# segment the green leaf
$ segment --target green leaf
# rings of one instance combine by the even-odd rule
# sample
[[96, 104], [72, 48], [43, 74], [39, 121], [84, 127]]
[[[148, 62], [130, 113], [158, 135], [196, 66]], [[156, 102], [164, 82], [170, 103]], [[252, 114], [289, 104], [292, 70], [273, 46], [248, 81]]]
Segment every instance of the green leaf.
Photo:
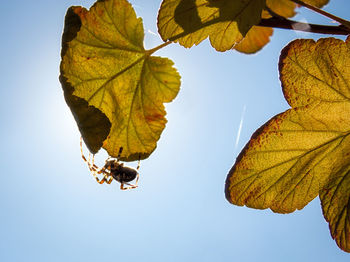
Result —
[[275, 212], [288, 213], [302, 208], [320, 193], [325, 216], [330, 225], [332, 235], [343, 250], [349, 251], [350, 247], [349, 182], [348, 172], [350, 163], [350, 39], [345, 42], [333, 38], [321, 39], [316, 43], [312, 40], [296, 40], [289, 44], [282, 52], [280, 60], [280, 77], [283, 88], [284, 96], [292, 108], [274, 117], [260, 128], [252, 137], [237, 159], [227, 178], [225, 190], [227, 198], [231, 203], [261, 209], [269, 208]]
[[[89, 11], [81, 7], [72, 7], [67, 11], [65, 26], [65, 32], [74, 32], [64, 34], [62, 42], [61, 83], [66, 94], [69, 89], [72, 96], [86, 101], [89, 107], [93, 107], [103, 118], [107, 118], [111, 127], [102, 129], [109, 135], [105, 137], [99, 136], [100, 141], [89, 141], [83, 131], [82, 134], [85, 141], [90, 150], [102, 144], [110, 156], [117, 157], [120, 147], [124, 148], [120, 159], [127, 161], [148, 157], [156, 147], [157, 142], [166, 124], [165, 111], [163, 103], [172, 101], [178, 93], [180, 84], [180, 76], [169, 59], [150, 56], [158, 49], [145, 50], [143, 46], [144, 32], [141, 18], [137, 18], [131, 5], [125, 0], [107, 0], [96, 2]], [[80, 108], [68, 103], [74, 115], [81, 114]], [[79, 128], [83, 118], [76, 118]], [[89, 122], [89, 118], [85, 117], [84, 121]]]
[[158, 30], [161, 36], [164, 41], [169, 40], [178, 42], [185, 47], [191, 47], [198, 44], [209, 36], [211, 44], [217, 51], [225, 51], [233, 48], [235, 44], [242, 40], [252, 26], [258, 24], [261, 18], [261, 13], [265, 5], [265, 0], [244, 0], [240, 1], [224, 0], [163, 0], [158, 16]]

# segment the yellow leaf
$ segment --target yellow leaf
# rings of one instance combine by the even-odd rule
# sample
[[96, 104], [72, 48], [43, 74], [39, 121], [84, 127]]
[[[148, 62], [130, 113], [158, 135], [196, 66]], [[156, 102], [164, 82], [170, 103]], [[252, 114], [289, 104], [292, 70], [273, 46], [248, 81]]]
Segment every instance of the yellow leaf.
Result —
[[258, 24], [261, 18], [261, 13], [265, 5], [265, 0], [244, 0], [240, 1], [224, 0], [163, 0], [158, 16], [158, 30], [161, 36], [164, 41], [169, 40], [178, 42], [185, 47], [191, 47], [198, 44], [209, 36], [211, 44], [217, 51], [225, 51], [230, 49], [244, 37], [252, 26]]
[[[335, 239], [339, 247], [345, 251], [350, 252], [350, 165], [344, 165], [332, 178], [332, 179], [324, 189], [320, 193], [320, 197], [322, 205], [324, 217], [328, 221], [332, 237]], [[343, 154], [349, 154], [348, 151]]]
[[292, 108], [274, 117], [260, 128], [252, 137], [237, 159], [227, 178], [225, 187], [226, 197], [231, 203], [261, 209], [269, 208], [275, 212], [284, 213], [292, 212], [296, 209], [301, 209], [321, 192], [321, 199], [325, 216], [330, 225], [332, 235], [337, 240], [338, 246], [349, 252], [350, 221], [349, 208], [350, 183], [348, 175], [350, 160], [350, 38], [345, 42], [333, 38], [321, 39], [317, 42], [310, 40], [295, 40], [283, 49], [280, 59], [280, 77], [285, 97]]
[[[64, 91], [72, 88], [72, 95], [88, 102], [88, 105], [98, 109], [102, 115], [106, 116], [111, 124], [107, 138], [103, 142], [103, 146], [111, 156], [117, 157], [120, 147], [124, 148], [120, 159], [127, 161], [148, 157], [155, 148], [158, 140], [166, 124], [165, 111], [163, 103], [172, 101], [178, 93], [180, 84], [180, 77], [170, 60], [151, 56], [155, 50], [145, 50], [143, 46], [144, 32], [141, 18], [137, 18], [131, 5], [125, 0], [107, 0], [96, 2], [89, 11], [81, 7], [72, 7], [68, 10], [65, 23], [65, 32], [63, 39], [61, 70], [61, 80]], [[75, 115], [80, 113], [79, 109], [68, 104]], [[97, 146], [91, 146], [82, 132], [83, 137], [89, 148]], [[79, 126], [82, 120], [80, 117], [77, 121]]]
[[[249, 54], [253, 54], [259, 51], [267, 44], [268, 44], [273, 33], [273, 29], [268, 27], [253, 26], [248, 32], [242, 40], [234, 46], [234, 49], [242, 53]], [[265, 10], [263, 10], [261, 16], [261, 18], [269, 18], [271, 17], [269, 13]]]
[[[248, 32], [246, 36], [237, 44], [233, 47], [238, 51], [243, 53], [250, 54], [255, 53], [262, 49], [266, 44], [268, 44], [273, 33], [273, 29], [268, 27], [253, 26]], [[276, 14], [287, 18], [292, 17], [296, 14], [295, 9], [297, 5], [293, 2], [289, 0], [267, 0], [266, 5], [272, 12]], [[311, 4], [317, 7], [321, 7], [329, 2], [328, 0], [311, 0], [303, 2]], [[271, 14], [270, 14], [264, 9], [262, 13], [262, 18], [271, 18]]]
[[102, 146], [103, 142], [107, 137], [110, 131], [111, 124], [108, 118], [101, 111], [94, 107], [89, 105], [85, 100], [78, 97], [72, 95], [73, 89], [65, 77], [61, 76], [60, 79], [61, 82], [64, 87], [64, 94], [66, 102], [69, 106], [77, 123], [79, 130], [84, 138], [85, 141], [88, 148], [93, 154], [97, 153]]
[[[267, 7], [268, 7], [275, 13], [281, 16], [288, 18], [288, 17], [292, 17], [296, 14], [295, 9], [297, 5], [293, 2], [289, 0], [267, 0], [266, 3]], [[303, 2], [314, 6], [320, 8], [327, 4], [330, 0], [303, 0]]]
[[[343, 141], [343, 137], [350, 128], [350, 120], [346, 115], [350, 110], [348, 99], [343, 93], [344, 82], [334, 82], [334, 72], [346, 69], [340, 65], [333, 66], [328, 54], [342, 46], [343, 52], [348, 52], [345, 44], [339, 40], [330, 39], [328, 40], [321, 40], [316, 44], [311, 40], [297, 40], [293, 42], [284, 49], [281, 56], [280, 65], [281, 79], [285, 96], [288, 102], [293, 108], [273, 118], [263, 126], [252, 136], [251, 140], [243, 151], [229, 175], [227, 186], [229, 200], [236, 204], [242, 205], [246, 204], [252, 207], [261, 208], [271, 208], [277, 212], [292, 212], [297, 208], [301, 209], [318, 194], [330, 172], [328, 152], [339, 148], [339, 143]], [[337, 77], [346, 77], [346, 72], [339, 72]], [[340, 54], [337, 50], [333, 55]], [[304, 197], [297, 198], [298, 194]]]
[[292, 17], [295, 15], [295, 11], [294, 10], [296, 6], [297, 5], [293, 2], [289, 0], [267, 0], [266, 3], [267, 7], [268, 7], [275, 13], [281, 16], [288, 18], [288, 17]]
[[270, 36], [272, 36], [273, 32], [272, 28], [265, 27], [253, 26], [241, 42], [234, 46], [234, 49], [240, 52], [248, 54], [252, 54], [257, 52], [263, 48], [270, 40]]
[[325, 5], [329, 3], [329, 0], [303, 0], [303, 2], [314, 6], [316, 7], [320, 7], [319, 8], [324, 6]]

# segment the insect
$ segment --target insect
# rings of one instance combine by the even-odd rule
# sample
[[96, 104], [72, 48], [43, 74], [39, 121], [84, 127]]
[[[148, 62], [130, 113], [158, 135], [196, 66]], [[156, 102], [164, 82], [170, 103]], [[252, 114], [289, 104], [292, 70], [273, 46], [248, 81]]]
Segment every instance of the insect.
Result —
[[[121, 184], [120, 189], [122, 190], [133, 189], [138, 187], [137, 185], [139, 177], [138, 171], [140, 167], [140, 160], [138, 161], [138, 165], [136, 169], [129, 167], [123, 165], [125, 164], [118, 162], [123, 149], [121, 146], [117, 158], [108, 157], [106, 161], [104, 167], [100, 168], [94, 164], [94, 154], [91, 159], [91, 152], [89, 155], [88, 160], [84, 155], [82, 145], [82, 136], [80, 142], [81, 154], [83, 159], [87, 164], [91, 173], [99, 184], [103, 184], [105, 182], [109, 185], [114, 179]], [[102, 180], [96, 175], [101, 174], [103, 175]], [[130, 184], [129, 182], [133, 181], [136, 178], [135, 184]]]

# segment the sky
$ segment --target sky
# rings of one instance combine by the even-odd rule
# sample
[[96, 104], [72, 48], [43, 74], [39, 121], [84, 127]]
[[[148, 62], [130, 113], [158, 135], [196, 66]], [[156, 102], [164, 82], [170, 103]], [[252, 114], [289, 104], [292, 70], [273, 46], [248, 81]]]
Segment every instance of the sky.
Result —
[[[181, 91], [175, 101], [166, 105], [168, 122], [155, 151], [148, 159], [141, 161], [139, 187], [133, 190], [121, 191], [117, 182], [107, 185], [100, 185], [95, 181], [81, 157], [79, 144], [80, 134], [72, 115], [64, 100], [62, 89], [58, 79], [61, 41], [65, 12], [70, 5], [82, 5], [89, 8], [94, 1], [62, 0], [5, 0], [1, 2], [0, 31], [1, 60], [0, 117], [2, 124], [0, 129], [1, 145], [0, 155], [2, 170], [0, 188], [0, 261], [202, 261], [319, 261], [349, 261], [350, 255], [340, 250], [332, 239], [317, 197], [302, 210], [286, 215], [276, 214], [269, 210], [258, 210], [230, 205], [224, 195], [225, 179], [237, 156], [255, 130], [272, 117], [288, 108], [282, 94], [277, 67], [280, 50], [295, 38], [318, 38], [322, 36], [276, 29], [271, 43], [255, 55], [244, 55], [234, 51], [218, 53], [206, 41], [188, 50], [174, 43], [154, 54], [171, 58], [182, 77]], [[156, 26], [156, 16], [161, 0], [132, 0], [137, 15], [143, 17], [145, 32], [145, 46], [150, 49], [161, 43]], [[331, 0], [324, 9], [349, 20], [349, 0]], [[296, 19], [329, 24], [329, 20], [301, 9]], [[107, 156], [102, 150], [96, 157], [101, 166]], [[137, 163], [128, 163], [135, 167]]]

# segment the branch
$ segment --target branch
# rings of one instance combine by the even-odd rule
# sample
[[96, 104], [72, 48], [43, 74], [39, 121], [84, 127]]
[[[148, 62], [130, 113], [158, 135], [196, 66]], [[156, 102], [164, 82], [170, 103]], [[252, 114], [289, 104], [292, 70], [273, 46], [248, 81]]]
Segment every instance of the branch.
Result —
[[344, 35], [349, 35], [350, 33], [350, 29], [349, 29], [343, 25], [337, 26], [331, 26], [312, 24], [304, 23], [287, 19], [286, 19], [274, 17], [273, 18], [265, 19], [261, 19], [260, 23], [256, 26], [270, 27], [275, 28], [290, 29], [298, 31], [302, 31], [307, 32], [323, 34]]
[[329, 18], [334, 20], [346, 27], [350, 29], [350, 22], [334, 15], [325, 11], [321, 9], [311, 5], [303, 2], [304, 1], [296, 0], [290, 0], [293, 2], [300, 5], [305, 7], [311, 10]]

